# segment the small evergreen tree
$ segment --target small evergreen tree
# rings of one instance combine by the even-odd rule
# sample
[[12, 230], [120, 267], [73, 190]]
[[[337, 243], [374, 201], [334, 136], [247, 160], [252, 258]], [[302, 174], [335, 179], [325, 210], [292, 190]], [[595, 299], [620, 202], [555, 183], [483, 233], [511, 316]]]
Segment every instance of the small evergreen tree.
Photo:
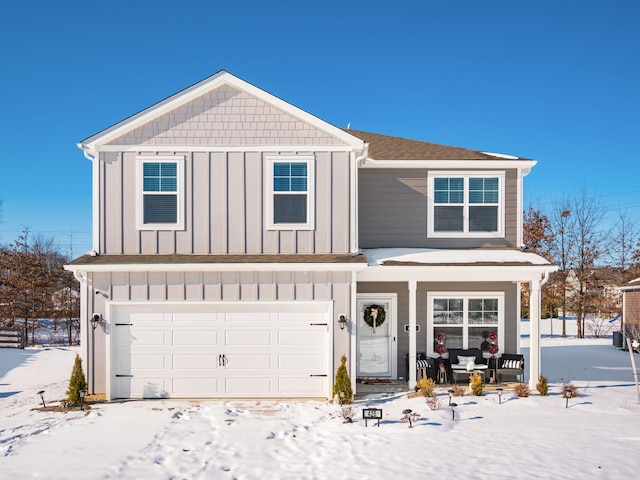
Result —
[[536, 386], [536, 388], [540, 395], [545, 396], [547, 395], [548, 391], [548, 380], [545, 376], [541, 375], [540, 374], [539, 379], [539, 380]]
[[341, 358], [341, 365], [338, 367], [335, 378], [335, 382], [333, 388], [333, 396], [335, 399], [337, 395], [339, 399], [340, 390], [344, 392], [344, 397], [342, 398], [342, 402], [348, 404], [353, 401], [353, 393], [349, 376], [346, 366], [346, 362], [347, 360], [346, 355], [343, 354]]
[[470, 378], [470, 384], [471, 390], [474, 396], [480, 396], [484, 393], [485, 385], [481, 375], [478, 373], [474, 373]]
[[74, 364], [67, 392], [66, 391], [68, 404], [77, 405], [81, 403], [80, 391], [87, 391], [87, 384], [84, 373], [80, 356], [77, 354], [75, 358]]

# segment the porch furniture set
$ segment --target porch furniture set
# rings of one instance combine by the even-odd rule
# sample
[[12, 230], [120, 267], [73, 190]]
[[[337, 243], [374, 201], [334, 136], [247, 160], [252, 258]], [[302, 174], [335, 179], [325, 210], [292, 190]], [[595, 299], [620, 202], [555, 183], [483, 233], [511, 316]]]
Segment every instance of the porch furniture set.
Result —
[[[470, 374], [479, 373], [484, 380], [492, 383], [501, 382], [503, 376], [513, 376], [519, 381], [524, 381], [524, 356], [520, 354], [503, 354], [495, 359], [489, 358], [484, 358], [482, 349], [448, 349], [448, 358], [429, 358], [423, 353], [417, 353], [417, 379], [430, 378], [439, 384], [452, 382], [457, 383], [461, 380], [468, 380]], [[470, 361], [473, 365], [468, 365]]]

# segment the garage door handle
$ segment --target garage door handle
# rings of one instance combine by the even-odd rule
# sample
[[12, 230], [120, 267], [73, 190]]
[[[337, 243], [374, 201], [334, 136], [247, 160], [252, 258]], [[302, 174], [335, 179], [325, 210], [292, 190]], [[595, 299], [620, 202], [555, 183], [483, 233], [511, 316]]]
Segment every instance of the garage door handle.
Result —
[[311, 374], [310, 377], [327, 377], [327, 374]]
[[228, 364], [228, 359], [227, 359], [225, 354], [219, 354], [219, 366], [226, 366], [227, 362]]
[[132, 375], [126, 375], [120, 374], [116, 374], [115, 376], [116, 378], [123, 377], [131, 378], [134, 376]]
[[134, 324], [128, 323], [115, 323], [116, 326], [131, 326]]
[[314, 326], [328, 326], [328, 324], [326, 323], [312, 323], [309, 325]]

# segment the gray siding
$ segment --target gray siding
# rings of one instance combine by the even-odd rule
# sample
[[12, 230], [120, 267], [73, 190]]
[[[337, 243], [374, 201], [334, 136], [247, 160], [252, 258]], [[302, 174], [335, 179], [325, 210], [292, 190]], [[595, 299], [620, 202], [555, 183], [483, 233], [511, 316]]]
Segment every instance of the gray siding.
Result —
[[[459, 283], [449, 282], [445, 283], [419, 282], [417, 286], [416, 296], [417, 308], [417, 323], [420, 327], [420, 331], [416, 336], [416, 352], [427, 352], [427, 296], [428, 292], [447, 291], [471, 292], [478, 291], [505, 292], [505, 333], [504, 344], [506, 353], [516, 353], [519, 343], [517, 332], [517, 323], [519, 319], [519, 313], [517, 307], [517, 285], [513, 283], [481, 283], [473, 282]], [[388, 282], [384, 283], [370, 282], [359, 282], [357, 286], [357, 293], [396, 293], [398, 300], [397, 308], [398, 314], [397, 322], [398, 332], [398, 375], [404, 377], [405, 357], [409, 352], [409, 334], [403, 331], [403, 326], [409, 323], [409, 297], [408, 284], [404, 282]]]
[[101, 153], [100, 172], [101, 191], [99, 212], [101, 225], [100, 252], [110, 254], [149, 254], [194, 253], [198, 254], [325, 253], [350, 253], [350, 161], [348, 152], [311, 152], [315, 157], [315, 229], [311, 231], [271, 231], [266, 229], [264, 218], [266, 157], [270, 155], [289, 152], [169, 152], [160, 153], [185, 156], [185, 229], [177, 231], [136, 230], [136, 152], [117, 153]]
[[384, 248], [395, 247], [418, 248], [470, 248], [493, 247], [517, 247], [518, 215], [517, 170], [507, 170], [505, 181], [505, 238], [452, 239], [427, 237], [427, 222], [428, 210], [427, 199], [428, 171], [424, 169], [360, 169], [359, 174], [359, 238], [360, 248]]
[[303, 145], [342, 145], [339, 140], [263, 101], [229, 86], [223, 86], [204, 95], [110, 142], [111, 145], [149, 145], [168, 146], [173, 145], [192, 146], [218, 146]]
[[[104, 315], [107, 322], [112, 320], [106, 316], [108, 302], [126, 302], [239, 301], [333, 301], [334, 316], [346, 312], [350, 312], [351, 296], [351, 272], [113, 272], [111, 273], [94, 273], [89, 275], [89, 284], [93, 286], [89, 291], [87, 310], [87, 315], [98, 313]], [[342, 354], [348, 354], [349, 336], [336, 334], [333, 340], [334, 366], [339, 365]], [[104, 329], [100, 328], [95, 331], [95, 359], [105, 359], [106, 338]], [[97, 361], [95, 374], [96, 392], [104, 392], [106, 388], [106, 365], [101, 361]]]

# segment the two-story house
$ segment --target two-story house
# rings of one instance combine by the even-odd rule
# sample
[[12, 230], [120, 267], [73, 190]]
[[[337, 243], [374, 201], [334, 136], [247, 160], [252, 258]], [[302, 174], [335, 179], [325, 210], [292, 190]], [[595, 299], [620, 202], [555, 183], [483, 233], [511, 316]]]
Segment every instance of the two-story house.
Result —
[[[521, 250], [523, 178], [536, 163], [532, 160], [357, 131], [340, 129], [228, 73], [224, 70], [82, 141], [79, 146], [93, 165], [93, 251], [69, 263], [81, 283], [82, 349], [91, 391], [113, 398], [168, 397], [330, 397], [335, 370], [345, 354], [352, 382], [358, 377], [395, 379], [405, 376], [404, 358], [408, 358], [408, 387], [416, 385], [416, 352], [434, 353], [435, 335], [444, 333], [449, 348], [477, 347], [490, 331], [496, 331], [501, 352], [519, 352], [519, 283], [528, 282], [532, 295], [531, 318], [539, 318], [540, 287], [554, 267], [539, 256]], [[540, 364], [535, 324], [529, 376], [537, 380]]]

